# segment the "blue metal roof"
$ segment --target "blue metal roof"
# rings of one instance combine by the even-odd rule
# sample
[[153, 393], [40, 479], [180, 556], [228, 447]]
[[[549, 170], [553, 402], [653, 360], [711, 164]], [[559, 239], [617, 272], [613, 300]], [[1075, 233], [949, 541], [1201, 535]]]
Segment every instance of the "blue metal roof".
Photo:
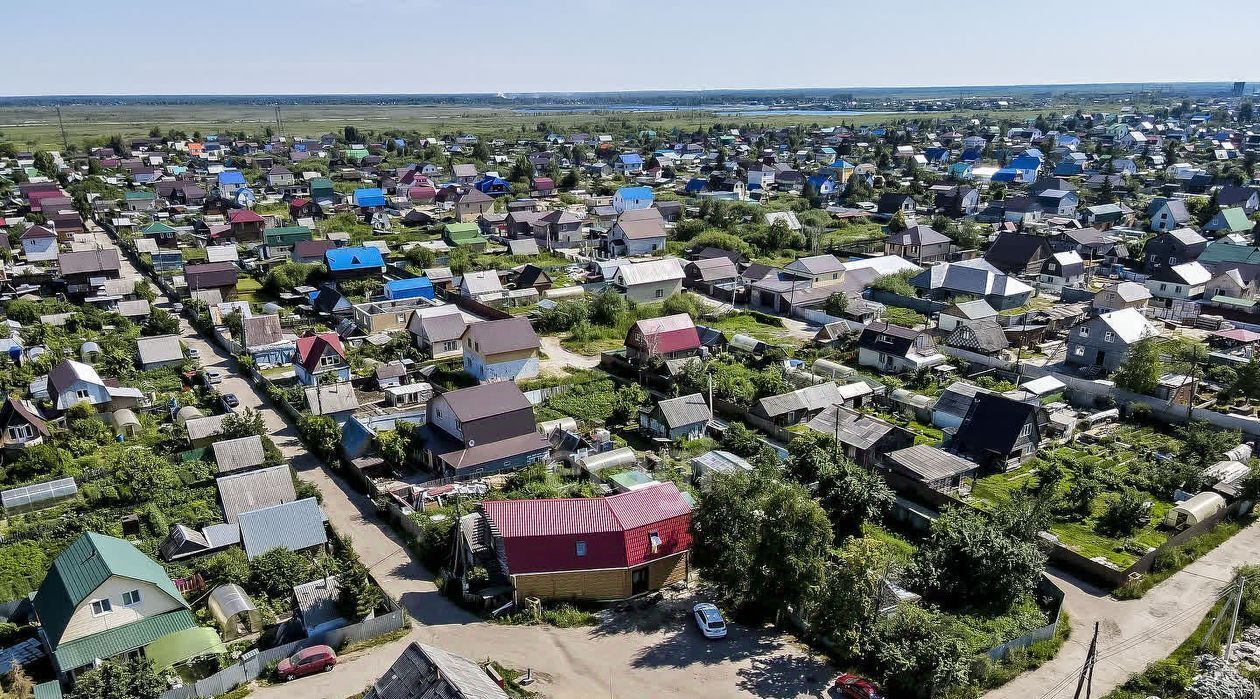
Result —
[[640, 187], [623, 187], [617, 190], [616, 194], [623, 199], [651, 199], [654, 197], [651, 187], [642, 186]]
[[414, 278], [393, 280], [385, 283], [384, 287], [386, 296], [393, 299], [422, 297], [432, 299], [434, 295], [433, 284], [426, 276]]
[[354, 191], [354, 201], [356, 206], [364, 207], [373, 206], [384, 206], [386, 202], [385, 196], [383, 190], [379, 188], [361, 188]]
[[1012, 182], [1016, 180], [1018, 172], [1015, 168], [1002, 168], [994, 173], [991, 178], [991, 181], [998, 182]]
[[218, 174], [218, 180], [219, 184], [245, 184], [245, 179], [242, 172], [235, 170], [226, 170]]
[[625, 154], [618, 155], [620, 161], [624, 164], [636, 164], [641, 165], [643, 161], [640, 155], [633, 153], [629, 153]]
[[330, 249], [325, 254], [330, 270], [339, 271], [380, 267], [385, 264], [380, 251], [373, 247], [347, 247]]
[[695, 193], [703, 191], [707, 184], [707, 180], [700, 178], [691, 178], [687, 183], [684, 190], [689, 193]]

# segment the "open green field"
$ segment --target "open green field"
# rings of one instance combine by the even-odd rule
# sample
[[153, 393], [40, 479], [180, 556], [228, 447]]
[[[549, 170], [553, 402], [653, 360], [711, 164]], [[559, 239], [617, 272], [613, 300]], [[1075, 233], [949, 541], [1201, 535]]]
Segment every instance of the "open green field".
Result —
[[[862, 124], [887, 123], [902, 119], [995, 118], [1001, 121], [1017, 121], [1043, 114], [1073, 111], [1079, 107], [1105, 109], [1116, 105], [1059, 105], [1041, 110], [1005, 110], [986, 114], [978, 111], [852, 115], [784, 115], [756, 116], [720, 115], [712, 111], [677, 111], [643, 112], [619, 111], [529, 113], [485, 107], [471, 107], [359, 104], [313, 105], [281, 105], [282, 133], [313, 137], [351, 125], [366, 131], [395, 130], [430, 135], [467, 132], [490, 136], [536, 133], [540, 122], [557, 131], [623, 132], [627, 125], [664, 132], [675, 128], [693, 130], [718, 122], [772, 126]], [[251, 133], [275, 126], [275, 112], [272, 106], [219, 104], [213, 105], [98, 105], [62, 106], [62, 116], [68, 140], [74, 145], [119, 134], [125, 138], [147, 136], [152, 127], [207, 133], [230, 130]], [[0, 139], [29, 148], [61, 149], [61, 139], [56, 112], [52, 107], [0, 107]]]

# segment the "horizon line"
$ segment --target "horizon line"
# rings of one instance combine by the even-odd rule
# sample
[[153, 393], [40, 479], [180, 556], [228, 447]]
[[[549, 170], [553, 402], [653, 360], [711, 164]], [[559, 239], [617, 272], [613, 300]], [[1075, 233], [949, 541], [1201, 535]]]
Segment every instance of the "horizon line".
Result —
[[698, 94], [708, 92], [778, 92], [868, 90], [982, 90], [1009, 88], [1048, 88], [1130, 86], [1149, 85], [1153, 87], [1228, 85], [1238, 82], [1252, 81], [1221, 80], [1169, 81], [1135, 80], [1129, 81], [1032, 83], [954, 85], [948, 84], [926, 85], [841, 86], [745, 87], [681, 88], [643, 88], [612, 90], [553, 90], [448, 92], [268, 92], [144, 93], [81, 93], [0, 95], [0, 100], [27, 99], [145, 98], [240, 97], [244, 98], [273, 97], [494, 97], [502, 95], [504, 100], [530, 96], [565, 96], [658, 93]]

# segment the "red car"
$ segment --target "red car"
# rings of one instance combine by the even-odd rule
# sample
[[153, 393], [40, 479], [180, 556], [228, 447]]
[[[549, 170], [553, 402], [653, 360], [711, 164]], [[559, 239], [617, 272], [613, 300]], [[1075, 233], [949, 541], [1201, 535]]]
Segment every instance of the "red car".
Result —
[[333, 649], [326, 645], [317, 645], [299, 651], [290, 657], [281, 661], [277, 666], [277, 672], [282, 679], [289, 681], [320, 672], [330, 672], [337, 662], [337, 657]]
[[844, 699], [884, 699], [875, 686], [868, 680], [852, 674], [842, 674], [835, 681], [833, 687]]

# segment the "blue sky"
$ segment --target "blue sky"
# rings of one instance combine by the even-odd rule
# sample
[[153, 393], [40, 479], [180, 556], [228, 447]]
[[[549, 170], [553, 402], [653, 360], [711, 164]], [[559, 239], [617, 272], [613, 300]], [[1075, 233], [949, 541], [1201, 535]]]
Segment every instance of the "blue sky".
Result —
[[1151, 0], [1137, 5], [1117, 0], [1058, 4], [981, 0], [862, 0], [637, 0], [219, 0], [209, 3], [163, 0], [62, 0], [55, 2], [4, 2], [5, 50], [11, 70], [0, 72], [0, 95], [107, 94], [413, 93], [1024, 84], [1040, 83], [1216, 81], [1244, 80], [1260, 61], [1260, 43], [1247, 39], [1244, 30], [1260, 28], [1260, 3], [1253, 0]]

